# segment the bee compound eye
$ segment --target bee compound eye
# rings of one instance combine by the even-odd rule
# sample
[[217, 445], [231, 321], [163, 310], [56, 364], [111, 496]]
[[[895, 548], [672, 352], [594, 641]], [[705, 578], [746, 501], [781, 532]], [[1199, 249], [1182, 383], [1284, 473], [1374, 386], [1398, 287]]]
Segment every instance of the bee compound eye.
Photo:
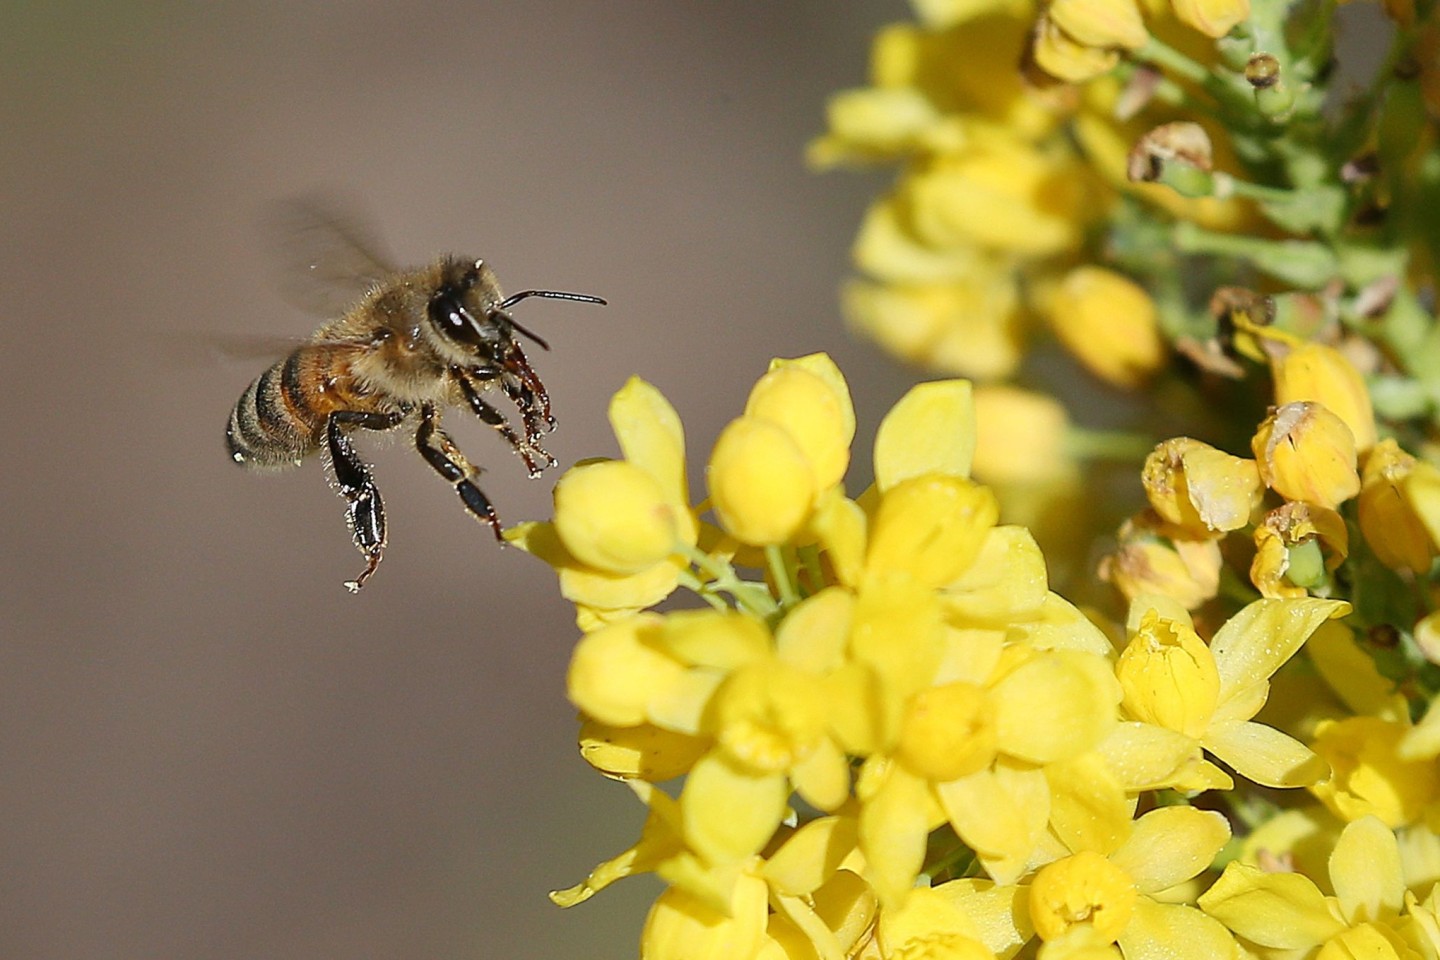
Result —
[[429, 302], [428, 311], [431, 320], [438, 330], [451, 339], [464, 343], [473, 344], [477, 343], [479, 338], [472, 318], [455, 291], [448, 289], [442, 289], [434, 294]]

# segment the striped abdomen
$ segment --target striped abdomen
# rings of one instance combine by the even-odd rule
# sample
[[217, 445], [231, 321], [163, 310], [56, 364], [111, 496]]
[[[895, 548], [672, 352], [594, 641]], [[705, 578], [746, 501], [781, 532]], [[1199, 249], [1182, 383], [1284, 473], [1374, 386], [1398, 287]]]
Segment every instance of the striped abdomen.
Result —
[[268, 369], [249, 385], [233, 409], [226, 430], [227, 450], [238, 464], [256, 467], [290, 466], [318, 448], [323, 438], [328, 414], [339, 409], [369, 409], [374, 403], [357, 394], [350, 365], [360, 347], [328, 344], [302, 347]]

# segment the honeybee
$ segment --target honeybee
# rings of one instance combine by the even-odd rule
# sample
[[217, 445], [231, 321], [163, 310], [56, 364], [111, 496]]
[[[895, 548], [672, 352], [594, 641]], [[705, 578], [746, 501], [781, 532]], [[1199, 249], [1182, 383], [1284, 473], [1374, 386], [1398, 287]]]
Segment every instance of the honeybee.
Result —
[[[413, 431], [415, 448], [430, 467], [455, 488], [465, 508], [502, 539], [502, 528], [495, 510], [476, 482], [479, 473], [441, 427], [442, 411], [461, 405], [496, 430], [521, 457], [532, 478], [557, 461], [541, 446], [542, 435], [556, 426], [547, 392], [518, 342], [517, 334], [548, 350], [548, 343], [516, 321], [509, 309], [527, 298], [546, 298], [606, 304], [600, 297], [549, 290], [528, 290], [505, 297], [490, 266], [481, 259], [446, 255], [423, 267], [395, 271], [322, 211], [313, 224], [331, 230], [336, 247], [348, 247], [347, 259], [364, 267], [350, 271], [367, 289], [339, 316], [321, 326], [312, 337], [253, 381], [235, 404], [225, 432], [230, 458], [245, 468], [272, 469], [296, 465], [315, 452], [323, 450], [336, 488], [345, 501], [347, 525], [366, 565], [361, 574], [343, 585], [357, 593], [378, 568], [387, 539], [384, 506], [368, 465], [356, 452], [350, 436], [357, 431]], [[518, 410], [521, 428], [518, 432], [486, 396], [496, 387]]]

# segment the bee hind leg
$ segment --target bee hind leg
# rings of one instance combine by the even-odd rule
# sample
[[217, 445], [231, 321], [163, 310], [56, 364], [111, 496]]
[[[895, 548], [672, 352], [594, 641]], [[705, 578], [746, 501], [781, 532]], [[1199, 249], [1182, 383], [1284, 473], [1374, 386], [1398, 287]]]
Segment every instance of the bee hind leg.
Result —
[[329, 453], [337, 484], [347, 504], [346, 518], [356, 547], [366, 559], [367, 567], [355, 580], [344, 581], [345, 588], [356, 594], [378, 567], [386, 541], [386, 526], [383, 502], [368, 467], [359, 456], [342, 428], [347, 425], [376, 430], [392, 429], [402, 421], [403, 415], [398, 413], [388, 414], [359, 411], [336, 411], [327, 418], [326, 434]]
[[432, 404], [424, 404], [421, 409], [421, 420], [416, 435], [416, 449], [430, 466], [453, 486], [469, 512], [492, 529], [497, 540], [503, 545], [503, 532], [498, 516], [490, 502], [472, 479], [479, 471], [471, 465], [449, 436], [439, 427], [439, 415]]

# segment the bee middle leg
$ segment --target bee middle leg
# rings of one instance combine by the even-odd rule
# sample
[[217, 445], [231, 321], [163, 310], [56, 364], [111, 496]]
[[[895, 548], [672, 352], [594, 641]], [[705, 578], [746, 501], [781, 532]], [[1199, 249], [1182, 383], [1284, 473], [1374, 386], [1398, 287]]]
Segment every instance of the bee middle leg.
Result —
[[358, 592], [378, 567], [386, 541], [386, 526], [383, 503], [369, 468], [356, 452], [343, 428], [349, 426], [375, 430], [392, 429], [403, 420], [403, 414], [340, 410], [329, 414], [326, 425], [326, 438], [332, 466], [339, 489], [347, 504], [347, 520], [355, 545], [365, 558], [367, 565], [360, 575], [344, 584], [352, 593]]
[[420, 424], [416, 434], [417, 450], [430, 466], [453, 486], [469, 512], [492, 529], [498, 542], [504, 544], [503, 533], [498, 516], [489, 500], [472, 480], [479, 472], [465, 457], [452, 440], [439, 426], [439, 415], [434, 406], [428, 403], [422, 406]]

